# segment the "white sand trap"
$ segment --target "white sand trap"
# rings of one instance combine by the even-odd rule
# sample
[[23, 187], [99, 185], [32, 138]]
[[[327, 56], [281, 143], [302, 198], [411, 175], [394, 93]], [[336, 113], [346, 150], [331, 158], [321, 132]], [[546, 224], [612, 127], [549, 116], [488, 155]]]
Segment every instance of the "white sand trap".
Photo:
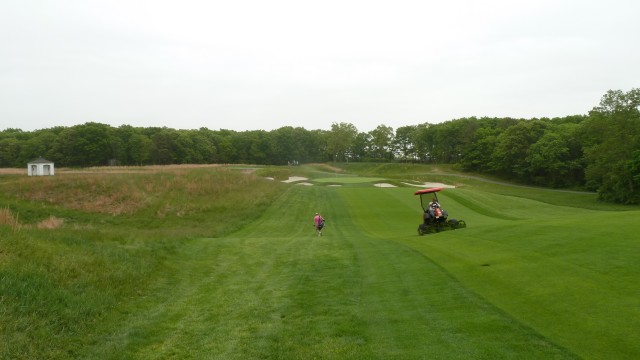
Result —
[[273, 180], [271, 181], [275, 180], [273, 177], [265, 177], [265, 179], [269, 180]]
[[377, 183], [373, 185], [377, 187], [388, 188], [392, 188], [397, 186], [391, 184], [385, 183]]
[[301, 182], [294, 184], [297, 185], [302, 185], [307, 186], [311, 186], [314, 184], [307, 182]]
[[295, 182], [308, 180], [308, 178], [295, 176], [291, 176], [293, 177], [289, 177], [288, 180], [285, 180], [282, 182], [289, 183]]
[[415, 184], [403, 182], [405, 183], [402, 183], [410, 186], [419, 187], [430, 188], [434, 187], [451, 188], [455, 188], [455, 186], [442, 183], [431, 182], [427, 182], [420, 184]]
[[343, 185], [337, 184], [331, 184], [327, 186], [331, 187], [340, 187]]

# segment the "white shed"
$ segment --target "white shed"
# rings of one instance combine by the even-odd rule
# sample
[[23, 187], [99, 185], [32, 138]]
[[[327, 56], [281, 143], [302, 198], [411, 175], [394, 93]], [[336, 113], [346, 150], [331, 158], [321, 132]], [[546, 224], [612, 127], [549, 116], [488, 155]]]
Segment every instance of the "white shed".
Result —
[[54, 163], [50, 161], [43, 158], [38, 158], [28, 163], [27, 169], [28, 171], [28, 176], [53, 176], [55, 173], [54, 167]]

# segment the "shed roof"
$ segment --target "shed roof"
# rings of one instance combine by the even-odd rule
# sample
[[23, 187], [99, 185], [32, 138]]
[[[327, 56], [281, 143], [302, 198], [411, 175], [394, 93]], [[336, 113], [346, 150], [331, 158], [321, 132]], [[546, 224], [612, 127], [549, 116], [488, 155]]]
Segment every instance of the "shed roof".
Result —
[[45, 159], [41, 157], [39, 158], [38, 158], [29, 162], [29, 164], [47, 163], [52, 163], [54, 162]]

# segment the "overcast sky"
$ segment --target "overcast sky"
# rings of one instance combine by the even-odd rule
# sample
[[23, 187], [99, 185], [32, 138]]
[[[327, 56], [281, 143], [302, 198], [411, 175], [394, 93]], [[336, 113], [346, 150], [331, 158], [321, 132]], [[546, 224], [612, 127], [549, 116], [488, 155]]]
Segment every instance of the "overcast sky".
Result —
[[95, 122], [108, 124], [189, 129], [273, 130], [285, 126], [299, 126], [308, 129], [329, 129], [333, 122], [353, 123], [362, 133], [382, 124], [393, 127], [439, 122], [470, 116], [533, 118], [586, 114], [608, 89], [626, 91], [640, 87], [640, 0], [522, 0], [453, 1], [297, 0], [146, 0], [0, 0], [0, 129], [19, 128], [26, 131]]

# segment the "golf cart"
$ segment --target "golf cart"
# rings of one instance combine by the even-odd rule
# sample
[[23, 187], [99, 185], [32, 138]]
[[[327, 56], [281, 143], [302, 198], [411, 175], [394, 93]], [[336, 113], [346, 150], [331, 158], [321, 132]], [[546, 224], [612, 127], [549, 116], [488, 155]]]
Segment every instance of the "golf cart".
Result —
[[[437, 192], [438, 192], [444, 189], [440, 187], [437, 187], [420, 190], [415, 192], [414, 195], [420, 195], [421, 206], [423, 210], [423, 223], [418, 226], [418, 234], [421, 235], [456, 229], [465, 228], [466, 224], [464, 220], [459, 220], [452, 218], [448, 218], [448, 214], [446, 210], [442, 209], [437, 198]], [[428, 201], [430, 197], [432, 201]], [[422, 198], [427, 196], [427, 199]]]

